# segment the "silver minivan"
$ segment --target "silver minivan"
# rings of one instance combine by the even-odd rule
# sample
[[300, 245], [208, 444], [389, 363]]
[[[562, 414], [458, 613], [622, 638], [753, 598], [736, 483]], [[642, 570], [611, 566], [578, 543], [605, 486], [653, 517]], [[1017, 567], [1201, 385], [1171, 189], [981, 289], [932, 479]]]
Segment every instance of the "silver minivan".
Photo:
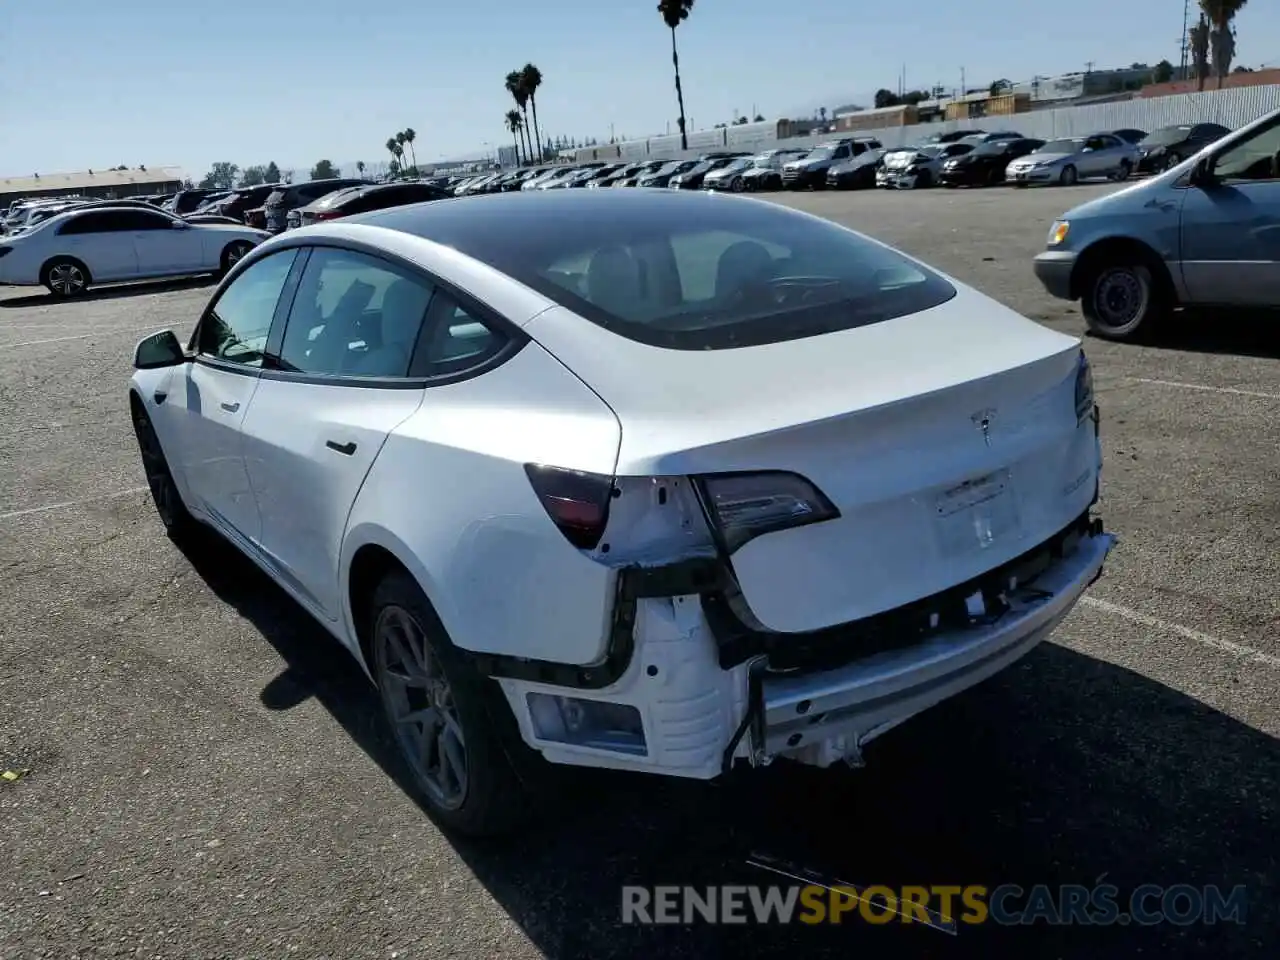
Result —
[[1182, 306], [1280, 307], [1280, 114], [1278, 110], [1209, 145], [1180, 164], [1150, 179], [1071, 209], [1051, 226], [1044, 251], [1035, 257], [1034, 271], [1050, 295], [1068, 300], [1080, 300], [1087, 325], [1097, 336], [1128, 341], [1150, 333], [1171, 309]]

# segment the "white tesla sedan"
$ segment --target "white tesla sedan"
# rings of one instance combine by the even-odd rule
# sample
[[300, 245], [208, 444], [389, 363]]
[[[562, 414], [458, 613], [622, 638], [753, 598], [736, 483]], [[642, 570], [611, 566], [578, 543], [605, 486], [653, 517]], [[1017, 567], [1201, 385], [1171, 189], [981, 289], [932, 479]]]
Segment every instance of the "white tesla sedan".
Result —
[[886, 246], [822, 219], [756, 200], [686, 191], [531, 191], [413, 205], [288, 232], [256, 248], [220, 283], [185, 349], [168, 330], [139, 343], [129, 397], [145, 469], [163, 523], [176, 538], [205, 523], [234, 543], [342, 642], [370, 676], [428, 807], [446, 826], [481, 834], [512, 826], [527, 807], [518, 774], [528, 759], [712, 779], [738, 762], [861, 763], [863, 745], [883, 731], [1008, 666], [1048, 635], [1097, 576], [1114, 541], [1095, 516], [1101, 454], [1091, 375], [1078, 341], [1043, 327]]
[[0, 284], [46, 286], [55, 297], [75, 297], [96, 284], [224, 272], [270, 234], [240, 225], [189, 222], [157, 209], [121, 205], [117, 207], [92, 204], [72, 208], [33, 225], [22, 233], [0, 239]]

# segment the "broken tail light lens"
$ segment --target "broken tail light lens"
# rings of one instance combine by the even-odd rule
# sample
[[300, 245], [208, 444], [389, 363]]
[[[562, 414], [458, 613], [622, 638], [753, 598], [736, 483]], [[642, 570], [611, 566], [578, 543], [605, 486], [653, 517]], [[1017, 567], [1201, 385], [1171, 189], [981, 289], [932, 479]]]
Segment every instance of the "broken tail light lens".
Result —
[[751, 540], [764, 534], [837, 518], [841, 515], [834, 504], [810, 481], [795, 473], [779, 471], [705, 475], [695, 478], [710, 519], [727, 552], [732, 553]]
[[613, 490], [613, 479], [607, 476], [537, 464], [525, 464], [525, 471], [544, 509], [560, 531], [572, 545], [581, 549], [593, 549], [598, 545], [606, 527]]

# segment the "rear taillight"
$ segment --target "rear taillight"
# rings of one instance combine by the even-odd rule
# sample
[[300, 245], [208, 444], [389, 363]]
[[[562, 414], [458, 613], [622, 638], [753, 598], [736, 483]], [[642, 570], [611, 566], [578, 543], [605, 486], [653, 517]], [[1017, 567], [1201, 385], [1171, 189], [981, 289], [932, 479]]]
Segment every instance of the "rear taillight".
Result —
[[726, 551], [732, 553], [754, 538], [768, 533], [838, 518], [840, 514], [834, 504], [808, 480], [798, 474], [778, 471], [704, 475], [694, 478], [709, 519]]
[[595, 548], [603, 536], [607, 523], [614, 486], [612, 477], [536, 464], [526, 464], [525, 470], [534, 490], [546, 512], [564, 536], [575, 547], [588, 550]]

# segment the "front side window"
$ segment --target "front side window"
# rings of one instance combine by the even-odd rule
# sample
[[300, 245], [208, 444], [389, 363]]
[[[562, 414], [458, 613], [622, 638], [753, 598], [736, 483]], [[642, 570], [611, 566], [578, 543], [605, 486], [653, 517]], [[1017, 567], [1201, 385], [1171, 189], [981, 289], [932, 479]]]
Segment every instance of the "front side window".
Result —
[[1214, 165], [1214, 173], [1220, 180], [1235, 181], [1280, 180], [1280, 124], [1276, 124], [1243, 141], [1233, 145], [1218, 156]]
[[633, 340], [674, 349], [722, 349], [785, 341], [876, 323], [936, 306], [956, 295], [948, 281], [891, 250], [836, 225], [770, 206], [709, 204], [701, 210], [656, 205], [630, 210], [623, 223], [607, 216], [558, 224], [555, 231], [512, 224], [500, 233], [447, 236], [433, 226], [433, 236], [484, 261], [606, 329]]
[[434, 288], [427, 280], [388, 262], [350, 250], [316, 247], [302, 275], [288, 319], [278, 361], [283, 370], [319, 376], [406, 377]]
[[226, 287], [201, 321], [197, 334], [197, 354], [250, 367], [262, 367], [266, 343], [278, 302], [297, 254], [297, 249], [290, 249], [267, 256], [249, 266]]

